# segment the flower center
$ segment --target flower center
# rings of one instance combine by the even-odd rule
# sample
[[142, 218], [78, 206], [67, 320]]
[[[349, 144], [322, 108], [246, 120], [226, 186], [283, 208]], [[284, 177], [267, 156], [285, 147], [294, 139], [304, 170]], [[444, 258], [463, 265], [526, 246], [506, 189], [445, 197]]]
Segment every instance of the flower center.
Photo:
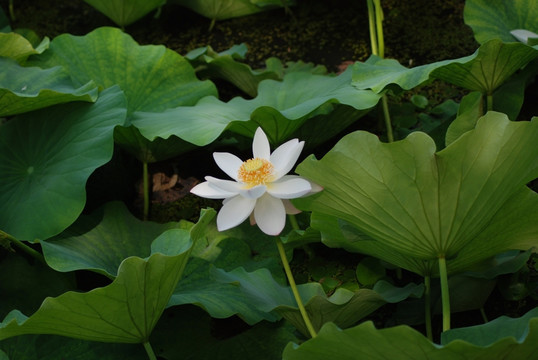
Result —
[[239, 169], [238, 174], [238, 179], [242, 182], [246, 184], [250, 187], [253, 187], [257, 185], [264, 184], [271, 181], [273, 170], [273, 165], [268, 160], [264, 159], [257, 158], [253, 158], [243, 162]]

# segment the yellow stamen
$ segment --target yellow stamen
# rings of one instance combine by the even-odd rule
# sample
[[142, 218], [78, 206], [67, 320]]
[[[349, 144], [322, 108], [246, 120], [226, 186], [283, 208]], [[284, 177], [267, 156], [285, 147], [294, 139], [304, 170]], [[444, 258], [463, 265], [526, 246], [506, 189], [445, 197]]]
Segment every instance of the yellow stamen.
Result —
[[249, 187], [253, 187], [257, 185], [264, 184], [271, 181], [273, 170], [273, 165], [268, 160], [264, 159], [257, 158], [253, 158], [246, 161], [240, 166], [238, 173], [238, 179]]

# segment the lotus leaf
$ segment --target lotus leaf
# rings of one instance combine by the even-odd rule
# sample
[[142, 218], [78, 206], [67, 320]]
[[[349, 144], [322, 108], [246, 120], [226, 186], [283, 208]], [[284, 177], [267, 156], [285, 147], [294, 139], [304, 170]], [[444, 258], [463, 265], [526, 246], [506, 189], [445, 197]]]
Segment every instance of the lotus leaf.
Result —
[[0, 75], [0, 116], [6, 116], [18, 114], [53, 105], [63, 103], [74, 101], [79, 101], [94, 102], [97, 97], [97, 89], [95, 84], [91, 81], [77, 88], [74, 87], [72, 82], [66, 72], [60, 67], [56, 67], [49, 69], [43, 69], [32, 67], [23, 67], [12, 60], [8, 59], [0, 58], [0, 65], [4, 71]]
[[375, 136], [365, 132], [356, 132], [346, 136], [321, 160], [310, 157], [298, 166], [297, 173], [323, 186], [324, 190], [317, 195], [293, 201], [298, 205], [311, 210], [338, 217], [352, 224], [372, 238], [401, 253], [419, 259], [432, 260], [443, 254], [449, 259], [464, 248], [468, 248], [475, 237], [485, 230], [493, 217], [527, 182], [535, 178], [538, 172], [537, 156], [538, 122], [510, 122], [503, 114], [491, 112], [480, 119], [475, 129], [466, 133], [443, 150], [437, 153], [432, 139], [422, 133], [413, 133], [404, 140], [384, 145]]
[[49, 40], [46, 36], [41, 43], [35, 48], [32, 45], [28, 40], [21, 35], [13, 32], [9, 33], [4, 33], [0, 32], [0, 57], [5, 57], [13, 59], [19, 63], [23, 63], [30, 55], [42, 53], [49, 45]]
[[365, 63], [358, 62], [353, 65], [353, 83], [357, 88], [364, 89], [370, 88], [376, 92], [381, 92], [393, 83], [402, 89], [408, 90], [425, 83], [436, 78], [461, 86], [467, 89], [479, 91], [490, 94], [510, 76], [538, 56], [538, 50], [520, 43], [505, 44], [496, 38], [486, 42], [473, 54], [459, 59], [445, 60], [412, 68], [406, 68], [393, 59], [381, 59], [372, 55]]
[[156, 8], [163, 5], [167, 0], [83, 0], [108, 17], [118, 25], [123, 27], [132, 23], [143, 17], [145, 15]]
[[512, 42], [516, 41], [514, 37], [509, 32], [516, 29], [526, 29], [538, 33], [538, 3], [532, 0], [517, 0], [513, 1], [493, 0], [468, 0], [465, 2], [464, 15], [464, 22], [471, 27], [478, 42], [482, 44], [491, 39], [499, 39], [505, 42]]
[[[208, 95], [216, 95], [216, 87], [209, 81], [199, 81], [188, 61], [175, 52], [162, 46], [152, 45], [139, 46], [130, 36], [115, 28], [104, 27], [99, 28], [84, 36], [61, 35], [52, 40], [49, 51], [32, 59], [32, 64], [44, 67], [61, 65], [67, 70], [76, 83], [82, 84], [92, 80], [103, 89], [117, 84], [124, 90], [127, 100], [128, 116], [137, 111], [152, 112], [159, 112], [172, 107], [193, 105], [201, 98]], [[114, 139], [143, 162], [162, 160], [192, 149], [192, 145], [173, 139], [165, 143], [152, 144], [139, 133], [137, 129], [118, 128]]]
[[[305, 72], [296, 72], [287, 74], [282, 81], [265, 80], [260, 83], [257, 98], [250, 100], [237, 97], [226, 103], [212, 97], [207, 97], [201, 100], [194, 106], [183, 106], [160, 113], [145, 113], [141, 112], [134, 114], [132, 122], [150, 141], [158, 137], [167, 138], [174, 135], [188, 142], [201, 146], [211, 143], [226, 129], [244, 136], [252, 137], [256, 128], [261, 125], [272, 144], [278, 144], [288, 139], [304, 125], [308, 126], [310, 119], [315, 116], [329, 114], [333, 109], [333, 104], [345, 104], [361, 111], [370, 109], [377, 104], [380, 96], [368, 90], [358, 90], [351, 86], [350, 81], [351, 73], [348, 71], [336, 77], [309, 74]], [[325, 122], [325, 130], [331, 134], [350, 124], [336, 120], [330, 123]], [[318, 137], [324, 133], [318, 125], [315, 129]], [[307, 129], [303, 133], [310, 133]]]
[[531, 359], [537, 353], [538, 322], [536, 309], [518, 319], [513, 319], [502, 317], [480, 326], [467, 329], [456, 329], [445, 332], [443, 346], [435, 345], [417, 331], [407, 326], [399, 326], [380, 330], [376, 329], [371, 321], [365, 322], [351, 329], [343, 330], [331, 323], [326, 324], [321, 330], [316, 338], [299, 345], [291, 343], [284, 349], [283, 360], [312, 360], [332, 358], [336, 356], [340, 359], [350, 359], [365, 358], [377, 360], [391, 358], [405, 360], [457, 360], [464, 359], [483, 360], [502, 357], [516, 359]]
[[192, 224], [185, 221], [175, 223], [159, 224], [151, 222], [143, 222], [134, 217], [127, 209], [123, 203], [113, 202], [106, 205], [90, 215], [81, 215], [76, 222], [60, 234], [56, 236], [41, 242], [43, 253], [48, 264], [55, 270], [65, 272], [83, 269], [100, 271], [112, 277], [116, 276], [119, 265], [126, 258], [130, 256], [147, 257], [150, 253], [150, 245], [157, 236], [169, 229], [182, 229], [187, 230]]
[[0, 340], [23, 334], [47, 334], [60, 335], [94, 341], [129, 343], [145, 343], [165, 308], [174, 288], [181, 277], [189, 257], [193, 242], [199, 239], [207, 222], [215, 215], [215, 211], [202, 214], [199, 228], [195, 225], [190, 231], [182, 229], [171, 229], [158, 236], [151, 245], [151, 255], [147, 258], [129, 257], [120, 264], [117, 277], [110, 285], [92, 290], [86, 293], [68, 292], [54, 298], [47, 298], [39, 309], [30, 317], [25, 316], [17, 310], [11, 311], [0, 325]]
[[86, 201], [85, 184], [88, 178], [94, 170], [111, 159], [113, 150], [113, 130], [115, 126], [125, 124], [126, 106], [124, 94], [117, 86], [102, 92], [96, 103], [72, 103], [59, 105], [20, 116], [2, 125], [0, 136], [0, 226], [3, 231], [20, 240], [46, 239], [59, 233], [73, 223], [82, 211]]

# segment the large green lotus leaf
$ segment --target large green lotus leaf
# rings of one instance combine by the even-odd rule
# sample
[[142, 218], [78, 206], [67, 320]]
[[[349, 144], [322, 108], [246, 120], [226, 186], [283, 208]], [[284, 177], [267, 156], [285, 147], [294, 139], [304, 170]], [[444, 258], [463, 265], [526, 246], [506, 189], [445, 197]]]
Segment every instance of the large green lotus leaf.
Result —
[[[34, 57], [33, 63], [42, 67], [61, 65], [65, 67], [74, 80], [79, 83], [85, 83], [92, 80], [101, 87], [105, 88], [118, 84], [126, 94], [129, 116], [135, 111], [159, 112], [169, 108], [193, 105], [202, 97], [217, 94], [214, 84], [209, 81], [199, 81], [188, 61], [175, 52], [160, 45], [150, 45], [140, 46], [130, 36], [115, 28], [102, 27], [95, 30], [84, 36], [60, 35], [51, 42], [50, 50], [38, 57]], [[118, 129], [117, 142], [132, 152], [143, 161], [148, 162], [153, 159], [162, 160], [189, 150], [191, 146], [175, 139], [153, 145], [145, 139], [136, 131]], [[136, 151], [137, 143], [142, 146]], [[163, 153], [162, 148], [170, 149]], [[152, 114], [146, 114], [151, 118]]]
[[[536, 237], [538, 233], [538, 194], [524, 187], [503, 205], [502, 209], [495, 214], [488, 225], [471, 243], [461, 250], [456, 258], [448, 260], [448, 273], [458, 273], [462, 271], [471, 270], [475, 272], [473, 276], [477, 276], [475, 267], [471, 265], [511, 249], [526, 250], [534, 247], [538, 248]], [[423, 276], [437, 276], [437, 262], [416, 259], [403, 254], [370, 237], [349, 223], [331, 216], [315, 212], [311, 215], [311, 226], [321, 232], [323, 243], [329, 247], [342, 248], [347, 251], [371, 255]], [[488, 262], [488, 269], [495, 270], [494, 265]], [[494, 276], [488, 275], [487, 279], [497, 276], [497, 271]]]
[[388, 86], [394, 84], [403, 89], [409, 90], [430, 80], [437, 78], [470, 90], [475, 90], [484, 93], [491, 93], [511, 75], [538, 56], [538, 50], [521, 43], [514, 43], [506, 44], [497, 39], [493, 39], [483, 44], [474, 54], [459, 59], [445, 60], [412, 68], [406, 68], [393, 59], [383, 59], [373, 56], [363, 63], [358, 61], [353, 67], [353, 85], [361, 89], [371, 89], [377, 92], [381, 92]]
[[521, 43], [504, 43], [497, 39], [493, 39], [482, 44], [472, 60], [464, 63], [460, 62], [453, 62], [437, 68], [431, 72], [431, 76], [451, 83], [462, 87], [472, 91], [479, 91], [486, 94], [491, 94], [513, 74], [538, 56], [538, 50]]
[[14, 237], [23, 240], [46, 239], [59, 233], [72, 224], [82, 211], [86, 200], [85, 183], [93, 171], [110, 160], [113, 152], [113, 128], [118, 125], [123, 125], [126, 114], [125, 98], [122, 91], [116, 86], [102, 92], [96, 104], [74, 103], [61, 105], [22, 115], [2, 125], [0, 133], [0, 219], [0, 229]]
[[395, 83], [400, 89], [408, 90], [416, 87], [431, 80], [430, 73], [437, 68], [454, 62], [465, 63], [473, 59], [475, 55], [471, 55], [458, 59], [442, 61], [410, 68], [404, 66], [394, 59], [384, 59], [374, 55], [368, 58], [366, 62], [357, 62], [352, 66], [353, 72], [352, 80], [354, 86], [360, 89], [371, 89], [377, 93], [381, 92], [388, 86]]
[[423, 276], [431, 276], [436, 266], [436, 262], [413, 258], [395, 250], [376, 240], [361, 231], [351, 224], [335, 217], [314, 211], [311, 216], [311, 226], [321, 232], [322, 242], [329, 247], [334, 248], [342, 248], [350, 252], [365, 254], [373, 256], [392, 264]]
[[474, 33], [475, 39], [481, 44], [492, 39], [499, 39], [505, 42], [512, 42], [516, 41], [514, 37], [509, 32], [516, 29], [526, 29], [534, 32], [538, 32], [538, 3], [533, 0], [516, 0], [512, 1], [494, 0], [468, 0], [465, 2], [464, 15], [464, 22], [471, 27]]
[[466, 133], [443, 150], [436, 154], [434, 141], [425, 134], [417, 132], [410, 135], [404, 140], [388, 144], [380, 142], [376, 136], [360, 131], [347, 135], [320, 161], [311, 156], [298, 166], [297, 173], [321, 185], [325, 189], [316, 195], [296, 200], [298, 206], [340, 218], [354, 225], [369, 236], [403, 254], [426, 260], [432, 260], [441, 255], [450, 258], [471, 242], [488, 224], [497, 211], [525, 184], [536, 177], [538, 172], [538, 121], [526, 122], [510, 122], [504, 114], [490, 112], [480, 119], [475, 129]]
[[214, 210], [202, 214], [199, 222], [189, 231], [182, 229], [171, 229], [158, 236], [151, 245], [151, 255], [147, 258], [129, 257], [122, 262], [118, 270], [118, 275], [110, 285], [86, 293], [68, 292], [54, 298], [47, 298], [36, 312], [29, 318], [16, 310], [8, 314], [0, 326], [0, 339], [26, 334], [44, 334], [59, 335], [93, 341], [128, 343], [139, 343], [147, 341], [151, 332], [165, 308], [175, 287], [181, 276], [189, 258], [193, 243], [202, 237], [205, 225], [215, 216]]
[[185, 57], [197, 71], [198, 75], [203, 78], [219, 78], [228, 81], [247, 94], [252, 97], [256, 96], [259, 82], [266, 79], [278, 79], [278, 74], [274, 71], [268, 69], [260, 71], [251, 69], [248, 65], [235, 60], [243, 59], [247, 49], [246, 44], [242, 43], [220, 53], [215, 52], [210, 46], [200, 48], [190, 51]]
[[83, 0], [108, 17], [118, 25], [123, 27], [136, 21], [154, 9], [164, 4], [167, 0]]
[[160, 45], [147, 45], [141, 46], [129, 35], [116, 28], [104, 27], [95, 30], [84, 36], [76, 36], [68, 34], [64, 34], [54, 38], [48, 51], [37, 57], [33, 57], [31, 63], [41, 67], [63, 66], [80, 86], [92, 80], [98, 85], [104, 89], [118, 84], [126, 94], [129, 114], [136, 111], [158, 111], [183, 105], [193, 105], [202, 97], [208, 95], [216, 95], [215, 85], [208, 81], [202, 82], [197, 79], [193, 70], [188, 61], [175, 52]]
[[194, 359], [199, 360], [230, 360], [234, 359], [249, 360], [273, 360], [281, 358], [283, 348], [291, 341], [300, 341], [292, 325], [284, 321], [274, 323], [264, 322], [248, 327], [235, 319], [216, 321], [201, 310], [192, 306], [181, 306], [166, 310], [154, 331], [150, 341], [158, 356], [170, 360]]
[[[207, 145], [213, 141], [226, 129], [251, 138], [256, 128], [261, 125], [272, 144], [279, 144], [288, 139], [302, 126], [308, 127], [309, 119], [317, 115], [328, 114], [333, 110], [333, 104], [346, 104], [358, 110], [369, 109], [376, 105], [380, 96], [368, 90], [359, 90], [350, 85], [350, 70], [336, 77], [316, 75], [305, 72], [295, 72], [287, 74], [282, 81], [264, 80], [259, 85], [258, 96], [250, 101], [237, 97], [226, 103], [212, 97], [206, 97], [194, 106], [183, 106], [160, 113], [136, 113], [132, 121], [144, 136], [151, 140], [158, 137], [167, 138], [173, 135], [199, 146]], [[343, 129], [339, 120], [325, 125], [332, 130]]]
[[[136, 360], [142, 360], [147, 359], [147, 355], [142, 349], [141, 345], [135, 344], [122, 344], [94, 342], [51, 335], [23, 335], [3, 340], [0, 344], [0, 354], [2, 350], [7, 354], [6, 360], [12, 359], [23, 360], [56, 360], [60, 359], [81, 360], [93, 360], [97, 359], [106, 360], [115, 360], [125, 358]], [[0, 359], [4, 359], [0, 355]]]
[[532, 248], [538, 249], [538, 194], [524, 186], [505, 202], [502, 207], [493, 217], [487, 226], [460, 252], [456, 258], [449, 260], [447, 265], [449, 271], [454, 273], [469, 269], [469, 265], [476, 262], [506, 251], [514, 249], [525, 251]]
[[30, 55], [39, 54], [43, 52], [48, 46], [49, 40], [46, 36], [41, 43], [35, 48], [32, 45], [26, 38], [19, 34], [14, 32], [6, 33], [0, 33], [0, 57], [10, 58], [20, 63], [24, 62]]
[[170, 229], [188, 229], [192, 224], [185, 221], [162, 224], [139, 220], [132, 215], [122, 202], [112, 202], [107, 204], [90, 215], [81, 215], [75, 223], [58, 235], [49, 239], [41, 241], [44, 256], [49, 266], [58, 271], [65, 272], [84, 269], [98, 271], [113, 277], [117, 275], [118, 267], [123, 260], [130, 256], [146, 257], [150, 255], [150, 246], [154, 239], [163, 232]]
[[97, 97], [97, 89], [95, 84], [91, 81], [77, 88], [75, 88], [67, 73], [60, 67], [56, 67], [49, 69], [43, 69], [32, 67], [23, 67], [12, 60], [0, 57], [0, 66], [3, 70], [0, 74], [0, 117], [18, 114], [50, 106], [56, 104], [74, 101], [79, 101], [94, 102]]
[[[502, 358], [511, 359], [533, 359], [538, 349], [538, 316], [536, 309], [521, 318], [517, 319], [501, 318], [484, 325], [466, 329], [461, 333], [454, 334], [453, 341], [443, 346], [435, 345], [419, 332], [407, 326], [399, 326], [377, 330], [371, 321], [365, 322], [351, 329], [343, 330], [331, 323], [326, 324], [319, 333], [317, 337], [299, 345], [291, 343], [286, 346], [283, 355], [283, 360], [310, 360], [325, 359], [337, 357], [342, 360], [363, 358], [379, 360], [388, 358], [402, 360], [485, 360]], [[443, 335], [446, 339], [454, 330], [449, 330]], [[460, 336], [465, 339], [459, 340]]]

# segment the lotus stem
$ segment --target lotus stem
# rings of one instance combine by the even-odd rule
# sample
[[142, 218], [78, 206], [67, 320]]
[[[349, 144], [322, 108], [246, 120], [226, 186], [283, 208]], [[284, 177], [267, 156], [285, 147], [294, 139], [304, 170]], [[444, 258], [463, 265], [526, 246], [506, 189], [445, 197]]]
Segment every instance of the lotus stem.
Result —
[[147, 341], [143, 343], [145, 349], [149, 359], [152, 360], [157, 360], [156, 356], [153, 350], [149, 341]]
[[298, 224], [297, 220], [295, 216], [290, 214], [289, 216], [288, 214], [288, 218], [293, 229], [296, 230], [300, 230], [300, 228]]
[[384, 118], [387, 131], [387, 136], [388, 142], [393, 142], [394, 140], [393, 132], [391, 122], [390, 114], [388, 105], [387, 96], [383, 94], [382, 101], [382, 105]]
[[41, 263], [47, 266], [48, 266], [42, 254], [32, 248], [21, 241], [10, 235], [0, 230], [0, 239], [2, 238], [6, 239], [12, 244], [20, 250], [24, 252]]
[[377, 38], [378, 54], [381, 58], [384, 58], [384, 46], [383, 25], [382, 26], [383, 18], [383, 13], [380, 0], [374, 0], [375, 12], [376, 34]]
[[285, 272], [293, 294], [304, 322], [306, 326], [311, 337], [314, 338], [318, 335], [317, 334], [311, 322], [304, 306], [301, 298], [287, 259], [283, 244], [280, 238], [277, 236], [275, 238], [277, 246], [281, 259]]
[[143, 162], [143, 219], [147, 221], [149, 214], [149, 181], [148, 168], [148, 164], [147, 162]]
[[446, 264], [446, 260], [444, 255], [440, 255], [438, 259], [439, 265], [439, 270], [441, 290], [442, 309], [443, 327], [443, 332], [449, 330], [450, 330], [450, 301], [447, 270]]
[[10, 0], [9, 3], [8, 7], [10, 16], [12, 22], [16, 21], [16, 19], [14, 9], [14, 1], [12, 0]]
[[484, 321], [484, 323], [488, 323], [488, 321], [489, 321], [485, 312], [484, 307], [482, 307], [479, 309], [481, 314]]
[[486, 101], [486, 107], [487, 111], [492, 111], [493, 109], [493, 98], [492, 94], [487, 94]]
[[[369, 24], [370, 39], [372, 51], [373, 54], [382, 58], [384, 57], [384, 47], [383, 24], [382, 26], [383, 18], [383, 14], [380, 0], [367, 0]], [[387, 138], [389, 142], [393, 142], [394, 139], [387, 98], [383, 94], [382, 103], [383, 114], [387, 131]]]
[[369, 23], [370, 43], [371, 41], [372, 52], [374, 55], [378, 55], [378, 45], [376, 33], [376, 29], [375, 20], [376, 22], [375, 10], [373, 0], [367, 0], [367, 2]]
[[425, 275], [424, 278], [425, 292], [424, 290], [425, 304], [425, 322], [427, 338], [433, 342], [432, 322], [431, 315], [431, 279], [430, 275]]

